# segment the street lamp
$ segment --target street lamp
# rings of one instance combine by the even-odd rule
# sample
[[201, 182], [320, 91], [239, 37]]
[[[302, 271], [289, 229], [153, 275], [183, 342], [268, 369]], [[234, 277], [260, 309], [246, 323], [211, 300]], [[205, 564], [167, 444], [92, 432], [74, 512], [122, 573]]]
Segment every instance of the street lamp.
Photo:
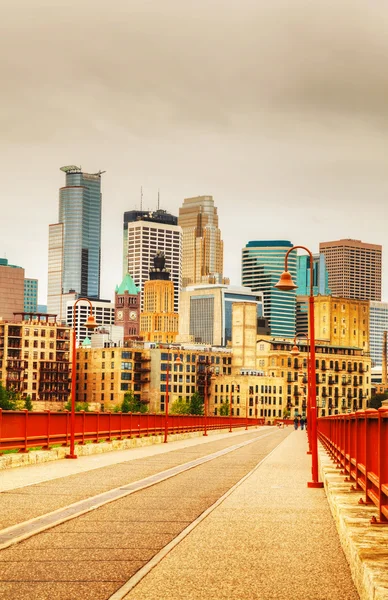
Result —
[[70, 452], [64, 457], [71, 459], [77, 459], [77, 455], [75, 453], [75, 409], [76, 375], [76, 306], [81, 301], [85, 301], [89, 303], [90, 309], [90, 313], [84, 326], [90, 331], [94, 329], [98, 326], [93, 314], [93, 306], [91, 302], [88, 298], [78, 298], [75, 302], [73, 308], [73, 320], [72, 343], [72, 366], [71, 389], [71, 412], [70, 435]]
[[210, 380], [215, 380], [216, 376], [214, 375], [213, 366], [209, 362], [208, 356], [206, 359], [204, 370], [205, 377], [204, 386], [204, 436], [207, 436], [207, 427], [208, 405], [208, 374], [211, 373]]
[[[312, 384], [315, 386], [315, 382], [311, 376], [311, 369], [310, 350], [309, 339], [308, 334], [302, 332], [297, 334], [294, 338], [294, 344], [291, 350], [291, 354], [295, 357], [301, 354], [297, 345], [297, 339], [301, 337], [305, 337], [307, 342], [307, 412], [307, 434], [309, 449], [307, 453], [310, 454], [312, 453], [311, 448], [311, 429], [309, 425], [310, 417], [310, 404]], [[303, 405], [302, 410], [303, 412]]]
[[[166, 378], [166, 383], [165, 406], [165, 422], [164, 439], [164, 443], [168, 443], [168, 427], [169, 405], [169, 366], [170, 362], [169, 361], [170, 357], [169, 350], [169, 346], [167, 349], [167, 355]], [[178, 355], [175, 360], [175, 364], [181, 364], [181, 360]], [[171, 358], [172, 371], [174, 363]]]
[[316, 395], [316, 376], [315, 353], [315, 336], [313, 280], [314, 272], [313, 256], [310, 250], [303, 246], [294, 246], [287, 251], [285, 257], [285, 269], [279, 281], [274, 287], [282, 291], [291, 291], [297, 288], [292, 279], [291, 273], [288, 270], [288, 257], [291, 251], [298, 249], [306, 251], [310, 258], [310, 283], [309, 306], [309, 328], [310, 350], [310, 368], [309, 372], [310, 378], [310, 414], [308, 417], [308, 427], [311, 431], [312, 472], [312, 481], [309, 481], [307, 485], [311, 488], [319, 488], [323, 487], [323, 483], [319, 482], [318, 469], [318, 451], [317, 428]]
[[[230, 388], [229, 407], [229, 416], [230, 426], [229, 431], [231, 434], [232, 430], [232, 386], [235, 385], [237, 389], [238, 387], [239, 389], [239, 384], [237, 384], [235, 380], [232, 380], [230, 383]], [[239, 393], [239, 390], [236, 389], [236, 392]]]

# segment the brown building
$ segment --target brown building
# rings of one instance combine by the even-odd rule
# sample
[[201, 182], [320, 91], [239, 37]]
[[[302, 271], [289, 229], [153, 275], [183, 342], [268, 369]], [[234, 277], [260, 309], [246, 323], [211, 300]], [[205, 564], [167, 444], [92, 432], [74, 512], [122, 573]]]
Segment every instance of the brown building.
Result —
[[69, 400], [70, 388], [70, 328], [59, 324], [53, 320], [53, 315], [40, 315], [36, 317], [31, 314], [20, 312], [20, 321], [17, 314], [11, 322], [0, 322], [0, 380], [7, 389], [13, 389], [24, 398], [29, 395], [33, 402], [34, 410], [50, 409], [54, 410], [63, 409], [64, 404]]
[[174, 285], [170, 278], [170, 273], [165, 267], [165, 258], [163, 252], [158, 252], [154, 259], [154, 267], [150, 272], [150, 280], [144, 284], [144, 310], [141, 314], [140, 319], [140, 335], [144, 341], [163, 343], [173, 343], [178, 333], [179, 323], [179, 314], [174, 311]]
[[123, 326], [124, 330], [124, 339], [138, 336], [140, 328], [140, 293], [131, 276], [127, 272], [120, 286], [117, 286], [115, 292], [115, 318], [114, 325]]
[[325, 254], [326, 265], [329, 275], [329, 286], [333, 296], [356, 299], [381, 301], [382, 271], [382, 245], [364, 243], [359, 240], [342, 239], [337, 241], [325, 242], [320, 243], [320, 253]]
[[217, 209], [214, 205], [213, 196], [199, 196], [185, 199], [182, 206], [179, 210], [178, 224], [182, 229], [183, 240], [182, 249], [182, 287], [197, 283], [223, 283], [223, 243], [218, 225], [218, 218]]
[[22, 312], [24, 309], [24, 269], [20, 267], [8, 264], [8, 259], [0, 259], [0, 320], [8, 321], [12, 321], [14, 317], [13, 312]]

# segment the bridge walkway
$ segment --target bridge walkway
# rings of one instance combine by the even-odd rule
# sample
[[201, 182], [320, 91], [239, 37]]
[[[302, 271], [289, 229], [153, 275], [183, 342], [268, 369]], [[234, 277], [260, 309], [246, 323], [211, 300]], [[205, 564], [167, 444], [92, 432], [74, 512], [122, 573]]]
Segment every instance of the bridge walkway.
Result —
[[0, 507], [3, 523], [0, 538], [0, 599], [38, 600], [107, 599], [158, 600], [228, 598], [266, 600], [300, 598], [315, 600], [355, 600], [359, 597], [354, 587], [329, 509], [324, 490], [307, 489], [306, 483], [310, 477], [310, 460], [306, 453], [306, 438], [304, 432], [262, 427], [256, 431], [223, 434], [139, 449], [136, 456], [132, 450], [104, 455], [99, 464], [95, 456], [25, 469], [24, 485], [20, 479], [21, 469], [3, 473]]

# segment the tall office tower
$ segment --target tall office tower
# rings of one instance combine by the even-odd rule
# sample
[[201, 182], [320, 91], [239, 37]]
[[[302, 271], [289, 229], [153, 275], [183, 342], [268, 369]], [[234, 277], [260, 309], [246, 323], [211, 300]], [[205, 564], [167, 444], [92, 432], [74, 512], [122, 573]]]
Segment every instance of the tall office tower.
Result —
[[24, 312], [37, 314], [38, 310], [38, 280], [36, 279], [24, 278]]
[[123, 244], [123, 278], [129, 272], [135, 284], [141, 290], [141, 310], [144, 310], [144, 293], [143, 288], [144, 284], [149, 278], [149, 273], [153, 265], [153, 258], [158, 251], [163, 252], [166, 258], [166, 267], [170, 272], [174, 287], [174, 312], [179, 312], [179, 296], [182, 280], [182, 230], [177, 223], [179, 219], [163, 210], [159, 209], [155, 211], [144, 211], [132, 210], [124, 213]]
[[[295, 336], [296, 296], [295, 290], [288, 292], [283, 292], [274, 287], [284, 270], [284, 261], [286, 252], [292, 247], [292, 242], [280, 240], [278, 241], [250, 241], [242, 251], [242, 285], [247, 287], [256, 292], [263, 292], [264, 300], [264, 316], [269, 319], [269, 323], [271, 330], [271, 336], [290, 337]], [[290, 253], [288, 261], [288, 268], [295, 282], [297, 271], [297, 255], [295, 251]]]
[[329, 283], [333, 296], [356, 299], [381, 301], [382, 255], [382, 245], [364, 243], [359, 240], [342, 239], [337, 241], [320, 243], [320, 252], [325, 255], [327, 268], [329, 273]]
[[154, 258], [154, 268], [149, 272], [150, 280], [144, 283], [144, 311], [141, 315], [140, 320], [140, 334], [146, 342], [173, 343], [178, 334], [179, 314], [174, 311], [174, 288], [173, 283], [170, 279], [170, 273], [165, 267], [165, 258], [162, 252], [158, 252]]
[[[313, 255], [313, 292], [314, 296], [319, 295], [330, 295], [329, 282], [328, 284], [329, 276], [326, 266], [326, 263], [324, 254]], [[310, 257], [307, 255], [297, 255], [297, 276], [296, 283], [298, 287], [297, 292], [297, 296], [308, 296], [310, 293]]]
[[382, 361], [383, 337], [384, 331], [388, 331], [388, 302], [384, 302], [370, 301], [370, 350], [372, 362], [372, 366], [382, 366]]
[[256, 311], [256, 333], [261, 330], [263, 323], [263, 297], [261, 293], [255, 293], [247, 287], [233, 286], [222, 284], [199, 284], [186, 287], [181, 294], [179, 341], [183, 343], [196, 343], [209, 344], [215, 346], [227, 346], [232, 339], [232, 314], [233, 306], [236, 302], [251, 303]]
[[223, 243], [218, 225], [218, 218], [217, 209], [214, 205], [213, 196], [199, 196], [185, 199], [182, 206], [179, 210], [178, 222], [182, 229], [183, 236], [182, 263], [182, 287], [198, 283], [224, 283], [223, 276]]
[[23, 268], [9, 264], [7, 259], [3, 258], [0, 258], [0, 320], [11, 321], [14, 319], [14, 312], [22, 312], [24, 308], [24, 274], [25, 272]]
[[[297, 296], [296, 309], [296, 333], [308, 333], [308, 297], [310, 293], [310, 257], [307, 255], [299, 255], [297, 258], [297, 278], [296, 283], [298, 287], [296, 291]], [[326, 263], [324, 254], [317, 254], [313, 256], [313, 292], [314, 296], [320, 295], [327, 296], [331, 294], [328, 282], [329, 275], [326, 267]]]
[[59, 192], [59, 212], [58, 223], [49, 226], [48, 292], [48, 312], [57, 314], [60, 321], [66, 318], [66, 302], [80, 296], [98, 299], [100, 292], [101, 217], [101, 171], [95, 174], [83, 173], [80, 168], [73, 165], [60, 168], [66, 175], [66, 184]]

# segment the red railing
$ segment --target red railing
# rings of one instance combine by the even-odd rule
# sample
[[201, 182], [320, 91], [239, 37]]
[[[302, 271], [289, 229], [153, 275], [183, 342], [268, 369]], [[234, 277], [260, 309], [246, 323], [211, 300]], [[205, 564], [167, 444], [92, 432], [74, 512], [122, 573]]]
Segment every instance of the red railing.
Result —
[[348, 477], [346, 481], [354, 481], [353, 489], [364, 491], [363, 497], [359, 502], [363, 504], [375, 504], [379, 511], [379, 518], [372, 518], [372, 522], [388, 524], [388, 409], [384, 407], [378, 410], [370, 409], [349, 414], [318, 418], [318, 432], [319, 438], [331, 455], [333, 459]]
[[[48, 448], [54, 445], [68, 445], [70, 438], [70, 412], [52, 412], [4, 411], [0, 410], [0, 452], [6, 450], [17, 449], [22, 452], [27, 452], [29, 448], [36, 447]], [[86, 441], [95, 442], [161, 434], [165, 431], [165, 414], [132, 413], [87, 412], [75, 412], [75, 441], [83, 445]], [[169, 434], [199, 431], [204, 429], [204, 417], [199, 415], [168, 415], [168, 430]], [[229, 416], [207, 416], [207, 429], [212, 430], [229, 428], [231, 420]], [[254, 426], [264, 424], [262, 419], [239, 417], [232, 417], [232, 427]]]

